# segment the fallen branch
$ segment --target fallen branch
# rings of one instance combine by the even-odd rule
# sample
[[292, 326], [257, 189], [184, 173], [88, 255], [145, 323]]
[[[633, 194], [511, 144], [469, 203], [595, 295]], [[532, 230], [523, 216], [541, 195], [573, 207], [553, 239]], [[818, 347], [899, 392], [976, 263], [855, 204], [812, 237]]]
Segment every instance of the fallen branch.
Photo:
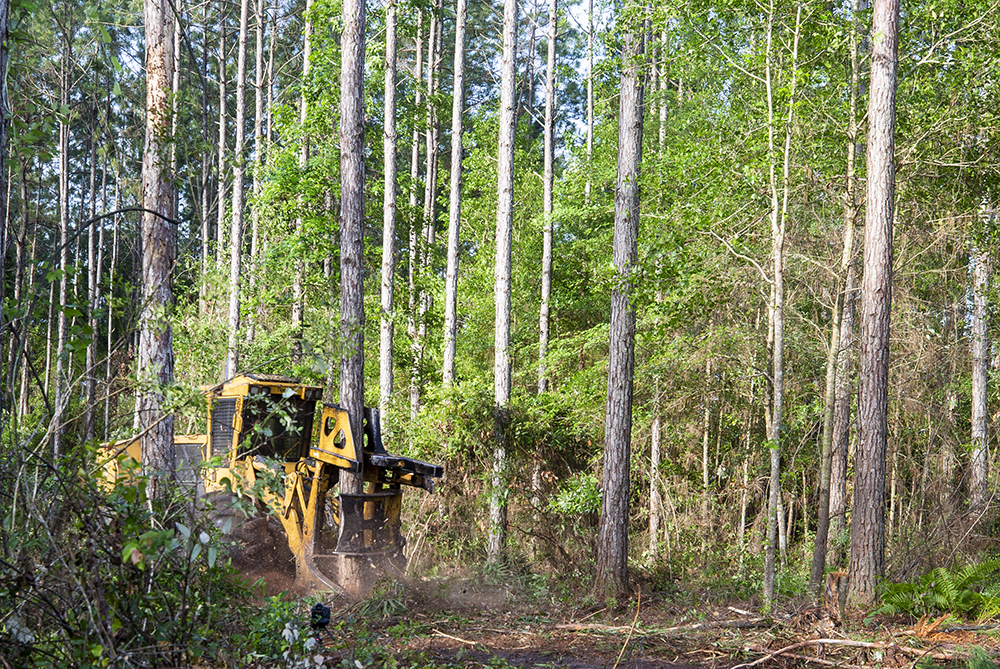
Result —
[[[799, 648], [811, 645], [837, 645], [849, 647], [864, 648], [886, 650], [890, 648], [894, 648], [911, 655], [923, 655], [937, 660], [950, 661], [965, 659], [966, 656], [947, 653], [931, 652], [926, 650], [903, 646], [892, 643], [868, 642], [845, 639], [815, 639], [796, 643], [771, 653], [752, 662], [736, 665], [729, 669], [747, 669], [761, 664], [779, 655], [784, 655]], [[750, 648], [759, 652], [766, 652], [765, 649]]]
[[865, 669], [857, 665], [846, 664], [839, 661], [835, 661], [787, 652], [789, 653], [782, 653], [783, 656], [788, 658], [800, 660], [808, 663], [812, 663], [821, 665], [838, 667], [838, 669]]
[[627, 631], [628, 627], [602, 625], [597, 623], [565, 623], [563, 624], [557, 624], [555, 628], [570, 631], [599, 631], [607, 633], [619, 633]]
[[[646, 635], [653, 634], [665, 635], [680, 632], [687, 632], [705, 629], [720, 628], [740, 629], [770, 626], [771, 623], [762, 618], [751, 620], [737, 620], [705, 622], [666, 628], [642, 628], [642, 633]], [[625, 633], [634, 628], [627, 626], [613, 626], [594, 623], [565, 623], [554, 626], [558, 629], [569, 631], [596, 631], [610, 634]]]
[[480, 644], [477, 642], [467, 640], [451, 635], [447, 634], [436, 629], [432, 629], [432, 632], [440, 636], [454, 640], [464, 644], [475, 646]]

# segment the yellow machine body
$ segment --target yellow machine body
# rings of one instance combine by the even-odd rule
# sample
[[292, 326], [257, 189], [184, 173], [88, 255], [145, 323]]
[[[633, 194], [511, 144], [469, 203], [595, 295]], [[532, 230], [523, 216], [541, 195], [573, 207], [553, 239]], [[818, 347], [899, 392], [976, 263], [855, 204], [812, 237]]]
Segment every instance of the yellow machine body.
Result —
[[[277, 516], [283, 527], [289, 547], [296, 560], [296, 584], [307, 589], [339, 589], [355, 595], [363, 591], [364, 584], [355, 582], [359, 573], [401, 570], [405, 565], [401, 530], [401, 485], [433, 490], [433, 478], [443, 475], [442, 467], [387, 453], [383, 447], [377, 410], [365, 409], [363, 435], [354, 436], [348, 413], [338, 406], [321, 402], [322, 389], [279, 376], [246, 374], [218, 386], [202, 387], [208, 402], [208, 435], [176, 435], [175, 440], [180, 480], [194, 486], [198, 496], [213, 500], [238, 491], [253, 490], [256, 497]], [[105, 464], [108, 480], [118, 480], [118, 455], [123, 452], [137, 462], [141, 461], [140, 440], [135, 438], [107, 444], [104, 449], [110, 456]], [[364, 473], [365, 493], [339, 495], [327, 504], [327, 495], [337, 486], [341, 470]], [[258, 481], [281, 481], [279, 486], [257, 485]], [[345, 568], [344, 561], [355, 561], [353, 568]]]

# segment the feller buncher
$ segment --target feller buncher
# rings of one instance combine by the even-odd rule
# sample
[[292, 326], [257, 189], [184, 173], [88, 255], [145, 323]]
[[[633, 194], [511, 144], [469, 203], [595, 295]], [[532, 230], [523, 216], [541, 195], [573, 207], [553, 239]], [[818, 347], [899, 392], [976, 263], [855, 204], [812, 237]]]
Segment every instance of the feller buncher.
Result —
[[[180, 479], [193, 487], [199, 497], [211, 500], [216, 513], [224, 513], [233, 490], [256, 489], [262, 501], [279, 519], [296, 562], [296, 586], [307, 590], [332, 589], [358, 596], [379, 573], [401, 573], [405, 567], [404, 544], [400, 520], [402, 485], [433, 491], [433, 479], [443, 476], [443, 467], [388, 453], [382, 443], [378, 410], [364, 408], [362, 443], [352, 433], [348, 413], [339, 406], [321, 402], [322, 389], [279, 376], [246, 373], [218, 386], [203, 387], [208, 403], [208, 434], [174, 436]], [[363, 473], [365, 492], [329, 494], [338, 486], [341, 471]], [[107, 445], [109, 454], [125, 453], [138, 462], [141, 458], [140, 441], [136, 438]], [[117, 480], [119, 459], [112, 456], [106, 466], [111, 480]], [[258, 479], [274, 481], [276, 473], [283, 481], [283, 487], [253, 486]]]

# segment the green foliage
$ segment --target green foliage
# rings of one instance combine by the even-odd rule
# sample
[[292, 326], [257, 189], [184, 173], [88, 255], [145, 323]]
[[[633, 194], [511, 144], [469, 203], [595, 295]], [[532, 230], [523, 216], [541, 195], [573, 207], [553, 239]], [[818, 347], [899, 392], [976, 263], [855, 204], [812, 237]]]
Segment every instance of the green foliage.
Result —
[[914, 616], [919, 616], [949, 613], [963, 617], [976, 619], [980, 622], [991, 620], [1000, 615], [1000, 586], [995, 577], [1000, 568], [1000, 559], [991, 559], [951, 570], [939, 566], [913, 582], [885, 584], [881, 597], [882, 604], [875, 613], [894, 614], [902, 613]]
[[407, 606], [404, 600], [404, 589], [402, 584], [394, 579], [386, 579], [377, 583], [369, 595], [355, 606], [355, 611], [363, 619], [386, 619], [403, 615], [407, 610]]
[[550, 498], [548, 502], [548, 509], [553, 512], [570, 516], [596, 514], [600, 512], [601, 500], [601, 495], [599, 483], [596, 475], [590, 472], [584, 472], [567, 479]]
[[966, 662], [967, 669], [998, 669], [998, 665], [994, 658], [982, 647], [977, 646], [972, 649], [970, 658]]
[[92, 452], [62, 458], [54, 467], [27, 450], [7, 452], [0, 460], [0, 489], [8, 493], [0, 497], [0, 538], [5, 549], [0, 565], [0, 609], [8, 612], [0, 628], [0, 654], [20, 667], [118, 667], [123, 658], [148, 665], [184, 666], [202, 658], [222, 659], [247, 651], [234, 649], [229, 636], [243, 634], [246, 611], [254, 606], [249, 590], [236, 579], [229, 564], [223, 534], [229, 527], [217, 528], [206, 514], [197, 511], [184, 486], [158, 481], [156, 497], [150, 497], [151, 479], [120, 455], [121, 478], [107, 482]]

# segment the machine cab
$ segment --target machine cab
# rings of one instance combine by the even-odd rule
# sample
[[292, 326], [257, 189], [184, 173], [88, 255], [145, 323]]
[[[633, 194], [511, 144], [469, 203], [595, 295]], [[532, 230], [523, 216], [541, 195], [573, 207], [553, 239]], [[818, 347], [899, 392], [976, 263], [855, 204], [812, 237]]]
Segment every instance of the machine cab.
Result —
[[246, 374], [237, 376], [223, 385], [203, 387], [209, 403], [209, 433], [206, 441], [204, 457], [207, 462], [221, 462], [222, 467], [214, 468], [208, 473], [209, 486], [216, 485], [229, 474], [229, 468], [248, 459], [268, 458], [284, 463], [287, 471], [308, 455], [313, 436], [317, 402], [323, 397], [321, 387], [304, 385], [287, 377], [258, 374]]

